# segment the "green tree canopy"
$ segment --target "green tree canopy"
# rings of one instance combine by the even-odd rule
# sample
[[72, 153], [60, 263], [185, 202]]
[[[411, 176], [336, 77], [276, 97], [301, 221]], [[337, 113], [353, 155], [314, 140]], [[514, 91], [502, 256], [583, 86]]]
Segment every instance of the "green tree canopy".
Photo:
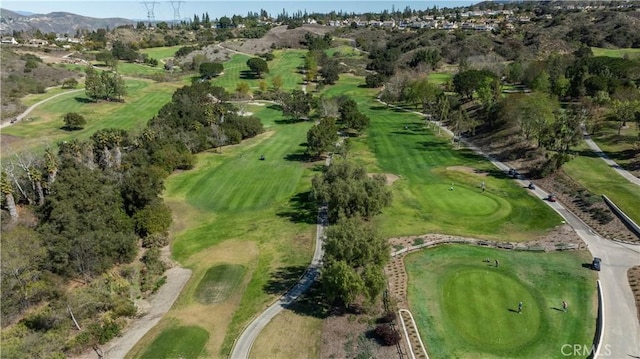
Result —
[[69, 130], [78, 130], [83, 128], [87, 121], [86, 120], [83, 116], [79, 114], [74, 112], [71, 112], [64, 115], [64, 128], [65, 128]]
[[329, 220], [334, 223], [341, 216], [351, 217], [359, 215], [364, 218], [368, 219], [381, 212], [384, 207], [390, 205], [392, 198], [391, 192], [386, 186], [386, 178], [382, 175], [368, 176], [364, 167], [356, 165], [347, 161], [335, 161], [325, 171], [322, 175], [318, 175], [312, 179], [312, 196], [321, 203], [327, 203], [329, 210]]
[[261, 77], [263, 73], [269, 73], [269, 70], [267, 62], [263, 59], [258, 57], [248, 59], [246, 63], [250, 70], [256, 74], [256, 76]]
[[199, 72], [202, 78], [211, 78], [216, 77], [222, 73], [224, 69], [224, 67], [222, 63], [216, 62], [204, 62], [206, 63], [201, 63], [199, 67]]
[[317, 157], [321, 155], [323, 152], [331, 150], [335, 145], [338, 140], [338, 128], [335, 123], [335, 119], [331, 118], [322, 118], [318, 124], [313, 126], [307, 133], [307, 151], [311, 154]]

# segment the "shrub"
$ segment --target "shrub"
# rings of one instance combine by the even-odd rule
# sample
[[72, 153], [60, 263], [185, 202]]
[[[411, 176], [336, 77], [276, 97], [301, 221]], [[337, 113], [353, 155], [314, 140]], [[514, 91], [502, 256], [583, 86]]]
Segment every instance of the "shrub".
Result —
[[386, 312], [379, 320], [380, 323], [391, 323], [395, 321], [397, 317], [397, 315], [395, 312], [389, 311], [390, 312]]
[[382, 340], [385, 345], [389, 346], [394, 345], [399, 343], [401, 338], [400, 334], [393, 328], [387, 324], [383, 324], [376, 327], [375, 332]]

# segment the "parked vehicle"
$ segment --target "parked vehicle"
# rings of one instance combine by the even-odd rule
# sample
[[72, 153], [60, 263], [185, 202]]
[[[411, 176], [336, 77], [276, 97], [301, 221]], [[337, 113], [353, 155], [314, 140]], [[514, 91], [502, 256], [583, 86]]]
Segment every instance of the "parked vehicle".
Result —
[[601, 258], [595, 256], [592, 262], [591, 266], [593, 270], [600, 271], [601, 267]]

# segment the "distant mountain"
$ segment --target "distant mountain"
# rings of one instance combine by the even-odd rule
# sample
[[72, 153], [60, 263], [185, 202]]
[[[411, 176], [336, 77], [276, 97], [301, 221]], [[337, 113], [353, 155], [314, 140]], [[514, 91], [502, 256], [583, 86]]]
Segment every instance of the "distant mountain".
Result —
[[25, 11], [15, 11], [16, 13], [20, 15], [25, 16], [35, 15], [36, 14], [31, 12]]
[[19, 12], [5, 9], [0, 9], [0, 33], [10, 33], [15, 30], [19, 31], [40, 30], [41, 32], [73, 35], [77, 30], [84, 29], [94, 31], [100, 28], [107, 28], [112, 29], [118, 26], [125, 25], [135, 25], [136, 21], [122, 18], [96, 18], [83, 16], [65, 12], [54, 12], [47, 14], [41, 14], [23, 15]]

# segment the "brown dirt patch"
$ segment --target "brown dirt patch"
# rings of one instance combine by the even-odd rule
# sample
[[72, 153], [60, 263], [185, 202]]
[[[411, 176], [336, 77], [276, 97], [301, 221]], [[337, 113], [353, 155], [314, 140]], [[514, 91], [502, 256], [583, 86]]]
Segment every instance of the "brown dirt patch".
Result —
[[[387, 185], [391, 185], [396, 181], [400, 179], [401, 177], [397, 175], [389, 173], [383, 173], [384, 177], [385, 175], [386, 183]], [[375, 173], [368, 173], [369, 178], [370, 177], [372, 177], [377, 174]]]
[[[382, 346], [374, 339], [376, 335], [371, 332], [375, 329], [376, 321], [382, 314], [382, 307], [367, 309], [371, 314], [338, 313], [329, 317], [324, 320], [322, 328], [322, 339], [320, 349], [320, 359], [345, 358], [391, 358], [398, 357], [397, 346]], [[407, 349], [403, 347], [403, 352], [407, 354]], [[401, 342], [404, 347], [404, 340]]]
[[640, 265], [630, 268], [627, 272], [628, 278], [635, 300], [637, 311], [638, 319], [640, 322]]
[[261, 53], [270, 52], [272, 48], [302, 48], [301, 42], [306, 33], [312, 33], [316, 35], [323, 35], [333, 30], [331, 27], [320, 25], [310, 24], [306, 24], [302, 26], [294, 29], [287, 29], [286, 25], [274, 27], [270, 30], [260, 39], [251, 39], [233, 40], [225, 41], [222, 46], [236, 51], [255, 55]]
[[448, 169], [446, 170], [453, 171], [457, 171], [461, 172], [474, 174], [482, 176], [486, 176], [489, 174], [486, 172], [482, 171], [466, 166], [451, 166], [446, 168]]

